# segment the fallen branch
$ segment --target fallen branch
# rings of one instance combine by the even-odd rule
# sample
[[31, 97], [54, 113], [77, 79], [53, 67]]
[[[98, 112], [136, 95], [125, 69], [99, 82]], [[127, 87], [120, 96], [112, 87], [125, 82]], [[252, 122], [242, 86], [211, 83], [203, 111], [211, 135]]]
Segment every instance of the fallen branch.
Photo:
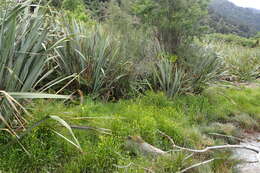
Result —
[[157, 148], [146, 142], [139, 136], [128, 136], [126, 143], [126, 147], [131, 150], [135, 152], [137, 154], [142, 154], [146, 156], [154, 156], [164, 155], [168, 154], [168, 153], [158, 148]]
[[[171, 137], [162, 132], [158, 130], [158, 132], [169, 140], [172, 144], [173, 148], [176, 148], [180, 150], [180, 151], [184, 150], [186, 151], [193, 152], [192, 154], [188, 156], [188, 158], [192, 156], [195, 153], [202, 153], [206, 152], [210, 150], [222, 149], [233, 148], [237, 148], [246, 149], [254, 152], [257, 153], [257, 157], [258, 161], [256, 162], [260, 162], [260, 149], [256, 147], [252, 146], [244, 145], [227, 145], [217, 146], [207, 147], [203, 149], [200, 150], [187, 148], [181, 147], [176, 145]], [[216, 159], [209, 159], [211, 160], [204, 161], [193, 165], [189, 167], [184, 169], [177, 173], [183, 173], [189, 170], [200, 166], [211, 162], [215, 160]], [[231, 136], [222, 135], [221, 136], [229, 137]], [[216, 135], [220, 135], [218, 134], [213, 134]], [[240, 140], [242, 139], [237, 138]]]
[[[256, 147], [252, 146], [244, 145], [224, 145], [207, 147], [203, 149], [199, 150], [200, 149], [192, 149], [183, 147], [176, 145], [171, 137], [162, 132], [158, 130], [159, 133], [165, 137], [172, 143], [172, 147], [178, 149], [178, 151], [185, 151], [192, 152], [191, 154], [184, 158], [184, 161], [190, 158], [196, 153], [203, 153], [212, 150], [224, 149], [233, 148], [237, 148], [249, 150], [255, 152], [257, 155], [258, 161], [256, 162], [260, 162], [260, 149]], [[147, 156], [157, 156], [168, 155], [168, 152], [162, 150], [153, 146], [150, 144], [146, 142], [139, 136], [129, 136], [127, 139], [127, 147], [130, 147], [130, 149], [134, 149], [134, 152], [140, 153]], [[189, 170], [209, 163], [217, 159], [213, 158], [213, 159], [207, 160], [190, 166], [178, 172], [179, 173], [183, 173]], [[129, 164], [124, 166], [114, 165], [115, 167], [120, 168], [126, 168], [130, 167], [134, 164], [133, 163], [129, 163]]]
[[259, 156], [260, 152], [260, 149], [256, 147], [245, 145], [225, 145], [217, 146], [207, 147], [203, 149], [199, 150], [195, 149], [186, 148], [175, 145], [175, 144], [171, 137], [162, 132], [158, 130], [160, 134], [164, 136], [169, 139], [169, 141], [173, 144], [171, 145], [175, 148], [177, 148], [181, 150], [190, 151], [188, 152], [202, 153], [206, 152], [210, 150], [222, 149], [233, 148], [237, 148], [250, 150], [258, 154]]

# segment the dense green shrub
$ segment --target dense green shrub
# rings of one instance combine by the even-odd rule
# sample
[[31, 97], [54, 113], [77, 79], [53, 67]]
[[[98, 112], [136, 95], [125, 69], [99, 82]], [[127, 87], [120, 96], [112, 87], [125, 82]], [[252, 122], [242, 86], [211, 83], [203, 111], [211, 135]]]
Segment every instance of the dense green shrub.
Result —
[[131, 68], [131, 64], [127, 58], [121, 55], [119, 50], [121, 46], [119, 41], [114, 38], [107, 32], [104, 29], [101, 25], [91, 26], [79, 21], [67, 19], [62, 24], [61, 31], [67, 39], [67, 40], [60, 44], [60, 46], [55, 50], [58, 56], [57, 61], [59, 67], [57, 72], [65, 77], [70, 75], [77, 74], [79, 79], [74, 82], [79, 87], [74, 87], [74, 89], [81, 89], [85, 92], [93, 95], [102, 97], [105, 99], [109, 99], [116, 97], [124, 96], [128, 92], [129, 82], [128, 78], [129, 78]]
[[58, 57], [56, 62], [59, 64], [58, 72], [58, 76], [63, 75], [70, 75], [77, 74], [79, 78], [73, 82], [73, 87], [70, 88], [71, 84], [68, 88], [73, 89], [81, 89], [86, 93], [101, 97], [107, 100], [120, 98], [135, 94], [138, 92], [142, 92], [148, 88], [147, 81], [151, 74], [151, 65], [156, 57], [160, 54], [161, 50], [160, 44], [151, 32], [145, 33], [144, 28], [136, 28], [134, 22], [133, 17], [122, 10], [118, 5], [111, 2], [108, 7], [107, 13], [110, 15], [102, 24], [95, 24], [72, 18], [65, 18], [65, 21], [60, 18], [55, 19], [61, 24], [54, 26], [56, 35], [60, 35], [62, 40], [65, 35], [66, 40], [60, 44], [60, 45], [56, 50]]
[[63, 0], [62, 4], [62, 8], [64, 8], [66, 10], [74, 11], [78, 9], [80, 7], [78, 6], [83, 6], [84, 8], [84, 4], [82, 0]]
[[192, 93], [200, 93], [211, 83], [218, 80], [223, 74], [222, 70], [224, 65], [221, 62], [221, 58], [212, 50], [214, 49], [199, 46], [199, 45], [194, 44], [187, 46], [183, 47], [178, 50], [183, 50], [179, 56], [162, 53], [157, 60], [153, 63], [153, 69], [152, 74], [151, 85], [153, 89], [162, 91], [169, 97], [173, 97], [179, 94]]

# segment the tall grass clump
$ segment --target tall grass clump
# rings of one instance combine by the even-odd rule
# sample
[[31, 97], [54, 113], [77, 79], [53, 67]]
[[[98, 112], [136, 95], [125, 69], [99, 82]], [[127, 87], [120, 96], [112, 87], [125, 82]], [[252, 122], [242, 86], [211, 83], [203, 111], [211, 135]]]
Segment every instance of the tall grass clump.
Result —
[[210, 48], [206, 47], [202, 47], [195, 44], [193, 44], [185, 48], [186, 51], [184, 51], [178, 55], [174, 55], [162, 53], [156, 61], [154, 62], [152, 76], [153, 76], [151, 84], [154, 89], [162, 91], [169, 97], [173, 97], [179, 94], [192, 93], [196, 94], [200, 93], [212, 82], [217, 81], [218, 78], [223, 75], [222, 69], [221, 58], [216, 54]]
[[254, 80], [260, 76], [260, 48], [258, 47], [254, 48], [250, 48], [241, 46], [234, 44], [228, 44], [223, 41], [214, 41], [210, 43], [206, 42], [202, 44], [211, 46], [215, 52], [217, 52], [223, 59], [224, 70], [227, 72], [227, 76], [233, 80], [238, 81], [250, 81]]
[[183, 85], [184, 75], [184, 71], [183, 71], [177, 67], [177, 64], [175, 64], [169, 60], [165, 59], [162, 59], [160, 60], [154, 64], [153, 71], [153, 86], [157, 87], [159, 87], [155, 89], [162, 90], [168, 97], [172, 97], [180, 93]]
[[[94, 22], [90, 23], [71, 18], [64, 18], [56, 31], [62, 38], [65, 37], [66, 39], [60, 46], [56, 48], [57, 60], [59, 67], [58, 71], [59, 75], [67, 75], [65, 76], [76, 74], [77, 79], [72, 82], [73, 85], [68, 86], [69, 89], [80, 89], [85, 93], [94, 96], [94, 98], [99, 97], [108, 100], [128, 97], [128, 96], [147, 89], [147, 79], [151, 73], [150, 65], [159, 53], [161, 49], [157, 40], [152, 34], [152, 32], [145, 33], [145, 31], [141, 26], [136, 28], [133, 17], [119, 7], [116, 3], [112, 2], [108, 4], [106, 12], [107, 16], [102, 23]], [[61, 18], [58, 19], [60, 22]]]
[[179, 54], [183, 57], [180, 61], [187, 75], [187, 81], [188, 81], [186, 86], [189, 92], [195, 93], [199, 93], [211, 83], [216, 81], [222, 76], [226, 73], [223, 70], [223, 58], [210, 47], [208, 46], [200, 46], [195, 43], [193, 44], [192, 44], [187, 47], [186, 46], [183, 48], [179, 50], [183, 51]]
[[[26, 98], [26, 99], [33, 98], [47, 98], [51, 97], [54, 98], [58, 96], [50, 95], [27, 93], [30, 92], [35, 92], [35, 88], [39, 82], [45, 78], [51, 72], [45, 68], [47, 63], [52, 59], [49, 55], [49, 52], [53, 47], [47, 43], [48, 31], [49, 26], [45, 21], [44, 15], [45, 15], [44, 10], [39, 7], [35, 8], [35, 12], [32, 14], [29, 9], [30, 9], [29, 2], [19, 3], [19, 4], [6, 1], [6, 3], [0, 7], [0, 96], [1, 120], [5, 125], [9, 124], [14, 119], [21, 124], [25, 121], [20, 115], [20, 111], [23, 110], [20, 100]], [[58, 98], [68, 98], [63, 95]], [[44, 71], [47, 74], [43, 74]]]
[[66, 19], [62, 24], [61, 31], [67, 39], [55, 50], [58, 56], [57, 61], [59, 66], [58, 73], [61, 75], [67, 75], [77, 74], [78, 77], [76, 83], [78, 89], [82, 89], [85, 93], [94, 95], [95, 97], [102, 96], [106, 99], [110, 99], [110, 97], [118, 97], [123, 96], [128, 84], [129, 71], [127, 70], [131, 69], [131, 64], [126, 57], [121, 56], [119, 52], [120, 46], [120, 42], [114, 38], [107, 32], [106, 32], [102, 26], [98, 24], [93, 26], [90, 26], [82, 22], [72, 19]]
[[[46, 46], [44, 46], [44, 42], [47, 35], [47, 28], [44, 28], [44, 22], [43, 15], [40, 11], [37, 15], [30, 14], [26, 7], [26, 4], [17, 4], [13, 7], [9, 4], [6, 3], [6, 6], [1, 6], [0, 13], [0, 89], [9, 92], [25, 92], [30, 91], [34, 88], [37, 81], [40, 77], [44, 69], [44, 65], [48, 60], [45, 54], [46, 50]], [[10, 103], [10, 96], [9, 100], [1, 93], [1, 98], [0, 102], [1, 112], [7, 121], [11, 118], [10, 114], [13, 106]]]

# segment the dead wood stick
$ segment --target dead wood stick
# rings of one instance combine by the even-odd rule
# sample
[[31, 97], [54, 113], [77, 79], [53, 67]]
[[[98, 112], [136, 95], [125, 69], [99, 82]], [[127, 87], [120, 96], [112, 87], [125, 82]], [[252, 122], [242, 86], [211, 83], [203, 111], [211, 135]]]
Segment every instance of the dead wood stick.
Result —
[[245, 145], [224, 145], [208, 147], [205, 148], [200, 150], [187, 148], [182, 147], [175, 145], [175, 144], [171, 137], [162, 132], [158, 130], [160, 134], [166, 137], [171, 142], [173, 147], [176, 148], [180, 149], [181, 150], [190, 151], [188, 152], [202, 153], [206, 152], [210, 150], [222, 149], [233, 148], [238, 148], [250, 150], [258, 154], [260, 154], [260, 149], [259, 149], [256, 147]]
[[[256, 162], [260, 162], [260, 149], [256, 147], [252, 146], [244, 145], [225, 145], [217, 146], [207, 147], [203, 149], [200, 150], [187, 148], [181, 147], [176, 145], [171, 137], [167, 135], [159, 130], [158, 131], [159, 133], [164, 136], [171, 142], [173, 147], [178, 149], [187, 151], [195, 153], [202, 153], [206, 152], [210, 150], [222, 149], [233, 148], [237, 148], [246, 149], [254, 152], [257, 153], [257, 157], [258, 161]], [[211, 160], [204, 161], [193, 165], [189, 167], [184, 169], [177, 173], [183, 173], [189, 170], [211, 162], [215, 160], [216, 159], [209, 159]]]
[[127, 148], [136, 152], [142, 154], [146, 156], [154, 156], [154, 157], [162, 155], [167, 155], [167, 152], [164, 151], [146, 142], [139, 136], [128, 136], [126, 142], [126, 146]]

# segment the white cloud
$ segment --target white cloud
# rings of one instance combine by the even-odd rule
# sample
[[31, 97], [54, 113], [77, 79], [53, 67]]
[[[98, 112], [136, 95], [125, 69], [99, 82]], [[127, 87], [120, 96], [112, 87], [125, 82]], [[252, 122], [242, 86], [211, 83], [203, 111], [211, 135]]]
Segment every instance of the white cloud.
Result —
[[255, 8], [260, 9], [260, 0], [228, 0], [234, 3], [239, 6], [246, 7]]

